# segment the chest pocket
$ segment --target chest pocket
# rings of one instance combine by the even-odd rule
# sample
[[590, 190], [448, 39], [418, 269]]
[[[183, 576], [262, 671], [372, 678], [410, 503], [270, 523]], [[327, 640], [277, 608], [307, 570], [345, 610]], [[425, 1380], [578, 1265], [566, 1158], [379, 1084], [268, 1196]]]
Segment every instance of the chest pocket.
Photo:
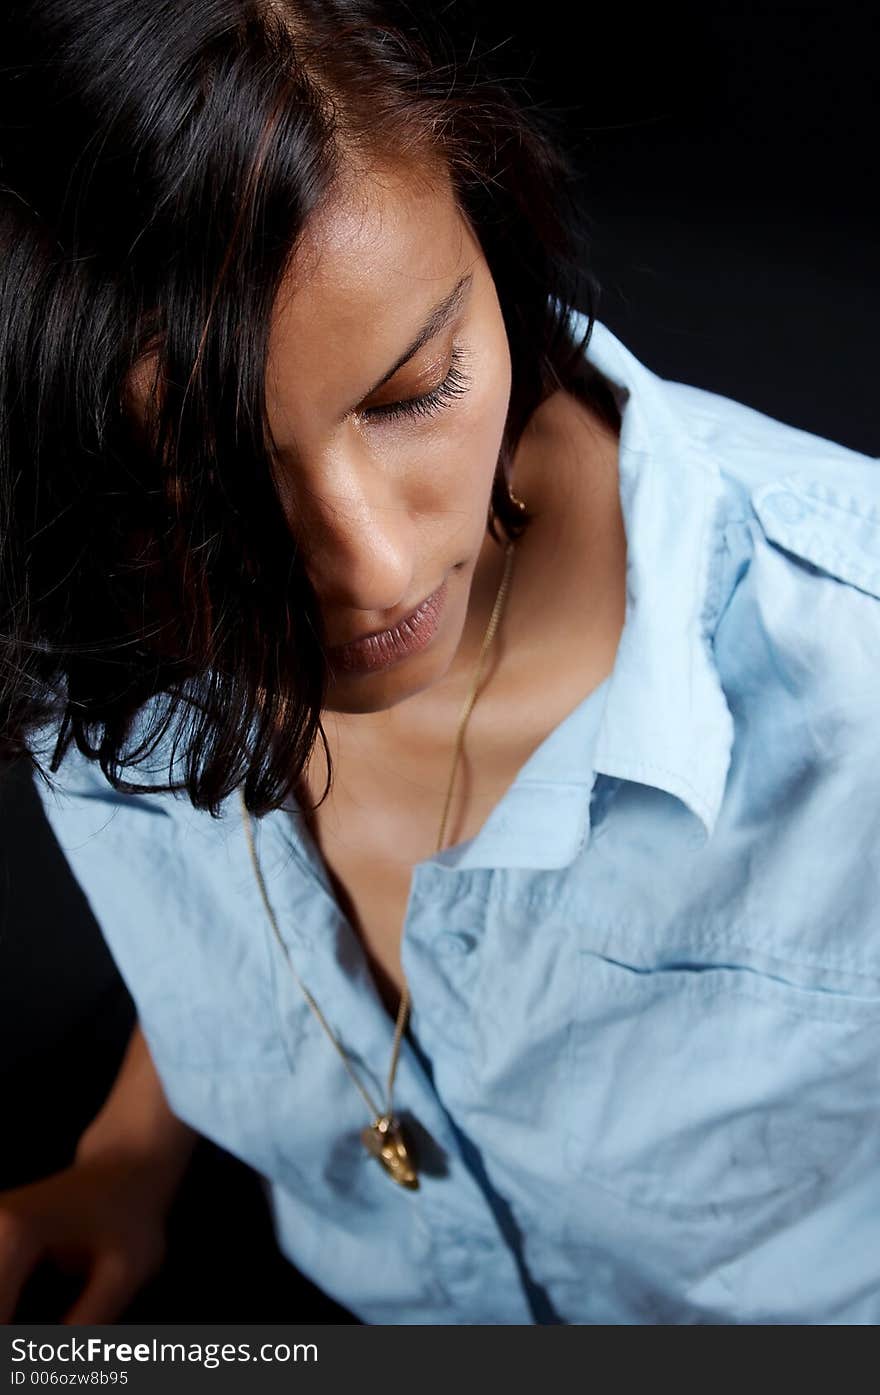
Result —
[[652, 1216], [706, 1223], [719, 1238], [776, 1222], [834, 1186], [841, 1169], [870, 1155], [876, 1167], [880, 1097], [880, 983], [865, 980], [857, 992], [832, 991], [801, 970], [782, 966], [772, 974], [748, 965], [701, 962], [657, 965], [611, 958], [583, 949], [580, 956], [580, 1016], [575, 1028], [572, 1112], [566, 1142], [566, 1165], [588, 1185], [591, 1178], [609, 1196], [642, 1210], [648, 1225]]
[[840, 480], [823, 479], [804, 472], [793, 473], [758, 487], [751, 495], [751, 501], [766, 538], [825, 572], [871, 595], [880, 598], [880, 460], [874, 462], [866, 458], [863, 466], [842, 468]]

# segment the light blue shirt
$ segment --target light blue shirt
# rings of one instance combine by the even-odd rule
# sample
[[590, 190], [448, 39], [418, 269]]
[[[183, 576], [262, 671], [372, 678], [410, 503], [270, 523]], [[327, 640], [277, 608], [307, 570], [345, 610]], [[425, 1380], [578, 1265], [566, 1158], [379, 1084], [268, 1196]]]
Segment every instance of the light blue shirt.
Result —
[[[620, 484], [628, 548], [626, 620], [613, 672], [534, 752], [476, 837], [415, 865], [401, 954], [412, 997], [411, 1040], [403, 1040], [394, 1105], [417, 1123], [425, 1166], [419, 1191], [398, 1188], [358, 1141], [368, 1110], [300, 992], [267, 921], [251, 866], [236, 796], [216, 822], [178, 796], [119, 795], [74, 751], [59, 771], [63, 797], [40, 788], [48, 816], [129, 988], [173, 1110], [265, 1176], [281, 1248], [304, 1273], [367, 1323], [512, 1324], [878, 1323], [880, 1307], [880, 463], [707, 391], [661, 379], [597, 321], [588, 354], [611, 383], [621, 409]], [[355, 934], [338, 907], [320, 855], [298, 816], [280, 809], [254, 825], [268, 889], [289, 953], [374, 1096], [382, 1099], [394, 1032]]]

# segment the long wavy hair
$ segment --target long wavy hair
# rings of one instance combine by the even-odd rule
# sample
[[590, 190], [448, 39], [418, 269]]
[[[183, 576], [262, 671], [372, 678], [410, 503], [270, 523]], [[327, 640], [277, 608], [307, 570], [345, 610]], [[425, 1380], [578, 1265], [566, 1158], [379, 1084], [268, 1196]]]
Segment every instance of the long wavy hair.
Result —
[[[390, 0], [9, 0], [1, 24], [3, 60], [0, 125], [0, 754], [27, 760], [49, 784], [71, 742], [121, 791], [186, 792], [195, 807], [218, 815], [223, 800], [242, 784], [249, 811], [258, 817], [287, 801], [319, 736], [327, 680], [319, 608], [274, 485], [264, 375], [273, 307], [293, 252], [353, 156], [365, 166], [373, 154], [442, 160], [491, 269], [509, 340], [513, 389], [486, 526], [513, 537], [525, 523], [509, 503], [505, 472], [535, 407], [562, 386], [620, 426], [609, 385], [584, 357], [600, 290], [588, 266], [586, 229], [555, 110], [527, 101], [519, 80], [493, 75], [471, 35], [456, 33], [452, 6], [441, 25], [427, 8]], [[127, 384], [147, 360], [157, 368], [147, 416], [133, 412]], [[160, 749], [171, 757], [152, 784], [124, 778]], [[572, 306], [587, 314], [587, 333], [573, 343], [567, 314]]]

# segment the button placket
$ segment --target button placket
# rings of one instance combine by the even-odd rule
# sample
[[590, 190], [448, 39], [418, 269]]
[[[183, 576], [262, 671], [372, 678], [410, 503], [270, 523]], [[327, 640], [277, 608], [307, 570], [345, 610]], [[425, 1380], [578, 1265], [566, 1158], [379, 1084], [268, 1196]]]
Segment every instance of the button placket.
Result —
[[[483, 888], [469, 885], [467, 879], [475, 876], [420, 863], [415, 873], [404, 929], [402, 951], [404, 958], [410, 954], [416, 959], [412, 972], [418, 977], [424, 972], [431, 976], [431, 960], [436, 973], [436, 960], [457, 961], [456, 977], [478, 947], [487, 901]], [[452, 963], [447, 963], [447, 973], [453, 973]]]
[[434, 1064], [437, 1074], [434, 1085], [447, 1107], [462, 1088], [470, 1090], [475, 992], [481, 963], [480, 947], [488, 901], [489, 873], [457, 870], [432, 864], [418, 864], [415, 874], [402, 951], [403, 964], [412, 995], [412, 1030]]

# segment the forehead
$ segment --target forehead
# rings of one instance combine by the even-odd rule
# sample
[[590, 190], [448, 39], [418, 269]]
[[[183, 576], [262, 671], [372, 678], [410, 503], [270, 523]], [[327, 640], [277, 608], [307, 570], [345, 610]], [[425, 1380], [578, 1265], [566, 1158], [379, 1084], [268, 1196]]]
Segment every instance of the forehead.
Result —
[[289, 383], [292, 372], [315, 392], [354, 388], [394, 361], [428, 309], [446, 292], [479, 251], [475, 239], [456, 202], [451, 182], [445, 172], [383, 167], [358, 180], [350, 177], [313, 221], [290, 266], [275, 306], [270, 343], [268, 386], [270, 393]]

